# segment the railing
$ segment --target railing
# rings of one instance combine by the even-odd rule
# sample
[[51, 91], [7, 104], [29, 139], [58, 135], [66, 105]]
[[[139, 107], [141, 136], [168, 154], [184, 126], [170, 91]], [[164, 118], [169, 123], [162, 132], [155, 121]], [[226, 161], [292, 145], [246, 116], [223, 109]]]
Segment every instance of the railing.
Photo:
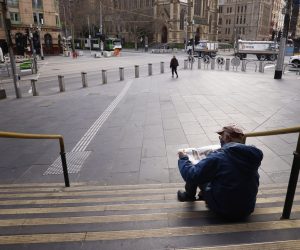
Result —
[[300, 167], [300, 127], [293, 127], [289, 128], [281, 129], [266, 131], [258, 132], [246, 133], [245, 136], [245, 142], [247, 137], [252, 137], [265, 136], [276, 135], [292, 133], [299, 133], [298, 142], [297, 141], [296, 151], [294, 151], [294, 157], [291, 170], [290, 175], [287, 191], [284, 205], [282, 214], [281, 219], [289, 219], [294, 199], [294, 197], [297, 185]]
[[68, 173], [66, 158], [65, 148], [64, 144], [64, 140], [62, 136], [60, 135], [56, 135], [36, 134], [29, 134], [10, 132], [1, 132], [0, 130], [0, 138], [7, 138], [26, 139], [58, 139], [60, 144], [60, 152], [63, 170], [65, 185], [66, 187], [70, 187], [70, 185]]

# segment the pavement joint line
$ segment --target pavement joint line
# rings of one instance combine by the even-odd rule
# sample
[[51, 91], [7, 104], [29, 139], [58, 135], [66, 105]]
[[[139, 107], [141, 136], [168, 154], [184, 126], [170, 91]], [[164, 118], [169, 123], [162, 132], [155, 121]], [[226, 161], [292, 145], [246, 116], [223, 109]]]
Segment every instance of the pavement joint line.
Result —
[[[117, 106], [124, 97], [131, 86], [134, 80], [129, 80], [125, 86], [119, 94], [91, 126], [71, 151], [70, 153], [67, 153], [67, 162], [71, 162], [71, 167], [70, 164], [68, 165], [69, 173], [78, 173], [81, 169], [85, 160], [86, 160], [90, 153], [91, 152], [85, 152], [86, 149], [98, 132], [107, 119]], [[50, 166], [44, 173], [43, 175], [58, 174], [62, 174], [63, 170], [60, 158], [59, 156]], [[79, 152], [79, 156], [75, 155]], [[77, 165], [72, 164], [73, 161]], [[79, 158], [76, 162], [76, 157]]]

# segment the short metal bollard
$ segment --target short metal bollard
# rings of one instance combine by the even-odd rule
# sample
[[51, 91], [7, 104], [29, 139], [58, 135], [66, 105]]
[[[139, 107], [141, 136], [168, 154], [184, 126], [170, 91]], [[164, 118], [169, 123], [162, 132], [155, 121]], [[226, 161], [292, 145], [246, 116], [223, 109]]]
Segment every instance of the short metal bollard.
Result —
[[139, 78], [139, 65], [135, 65], [135, 78]]
[[102, 84], [107, 84], [107, 71], [106, 70], [102, 70]]
[[160, 62], [160, 73], [164, 73], [164, 62]]
[[225, 66], [225, 70], [228, 71], [229, 71], [230, 65], [230, 59], [228, 58], [226, 58]]
[[260, 61], [259, 64], [259, 71], [260, 73], [264, 73], [263, 61]]
[[215, 60], [216, 62], [215, 58], [212, 58], [211, 61], [211, 70], [214, 70], [215, 68]]
[[246, 70], [246, 62], [247, 61], [243, 60], [242, 61], [241, 71], [245, 72]]
[[65, 87], [64, 76], [60, 75], [58, 75], [59, 87], [60, 92], [65, 92]]
[[120, 81], [123, 81], [124, 79], [124, 68], [123, 67], [119, 67], [119, 71]]
[[83, 88], [84, 88], [88, 87], [87, 74], [86, 72], [81, 72], [82, 80], [82, 84]]
[[37, 81], [36, 79], [31, 79], [31, 84], [32, 92], [33, 96], [38, 96], [39, 94], [37, 91], [36, 85]]
[[198, 69], [201, 69], [201, 58], [198, 58]]
[[152, 74], [152, 65], [150, 62], [148, 65], [148, 75], [151, 76]]
[[184, 69], [187, 69], [188, 65], [188, 60], [186, 58], [184, 61]]

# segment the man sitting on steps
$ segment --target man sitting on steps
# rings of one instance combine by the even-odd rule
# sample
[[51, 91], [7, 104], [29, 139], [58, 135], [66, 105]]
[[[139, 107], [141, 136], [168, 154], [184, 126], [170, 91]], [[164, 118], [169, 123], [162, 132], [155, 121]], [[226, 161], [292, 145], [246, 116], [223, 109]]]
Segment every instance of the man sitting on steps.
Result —
[[259, 183], [259, 178], [258, 169], [263, 158], [262, 151], [253, 146], [243, 145], [243, 139], [244, 135], [242, 130], [235, 125], [229, 125], [224, 127], [218, 132], [221, 145], [220, 149], [212, 152], [205, 158], [195, 165], [190, 162], [186, 154], [182, 152], [178, 153], [179, 158], [178, 163], [179, 169], [182, 176], [185, 181], [185, 191], [178, 191], [178, 200], [182, 202], [187, 201], [195, 201], [196, 190], [198, 186], [200, 188], [199, 199], [205, 201], [209, 209], [225, 218], [232, 219], [241, 219], [246, 217], [254, 211]]

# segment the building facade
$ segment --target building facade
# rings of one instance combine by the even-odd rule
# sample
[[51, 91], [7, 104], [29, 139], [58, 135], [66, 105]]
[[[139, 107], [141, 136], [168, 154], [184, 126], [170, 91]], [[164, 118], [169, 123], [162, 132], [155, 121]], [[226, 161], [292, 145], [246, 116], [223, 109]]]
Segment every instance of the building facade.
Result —
[[218, 24], [219, 28], [218, 33], [220, 42], [225, 42], [234, 43], [237, 39], [250, 40], [269, 40], [271, 35], [270, 31], [270, 27], [272, 22], [272, 16], [273, 0], [254, 0], [250, 1], [246, 0], [219, 0], [219, 17]]
[[[51, 54], [56, 54], [60, 53], [60, 36], [61, 28], [59, 14], [59, 4], [58, 0], [7, 0], [7, 7], [11, 22], [11, 36], [14, 50], [17, 55], [32, 54], [32, 48], [34, 48], [38, 55], [41, 53], [41, 43], [44, 55]], [[7, 51], [6, 39], [3, 26], [3, 16], [1, 16], [0, 37], [0, 45], [3, 49], [5, 53]]]
[[136, 0], [132, 1], [122, 0], [115, 0], [109, 1], [102, 0], [102, 10], [103, 14], [99, 14], [99, 5], [98, 1], [88, 1], [90, 5], [94, 3], [94, 7], [91, 8], [90, 16], [94, 16], [94, 18], [90, 18], [91, 24], [96, 21], [95, 27], [98, 27], [99, 19], [103, 21], [103, 32], [106, 36], [110, 36], [122, 38], [125, 42], [139, 42], [147, 38], [149, 44], [156, 43], [182, 44], [188, 39], [192, 39], [193, 37], [197, 40], [201, 39], [210, 40], [217, 40], [217, 32], [218, 0]]

